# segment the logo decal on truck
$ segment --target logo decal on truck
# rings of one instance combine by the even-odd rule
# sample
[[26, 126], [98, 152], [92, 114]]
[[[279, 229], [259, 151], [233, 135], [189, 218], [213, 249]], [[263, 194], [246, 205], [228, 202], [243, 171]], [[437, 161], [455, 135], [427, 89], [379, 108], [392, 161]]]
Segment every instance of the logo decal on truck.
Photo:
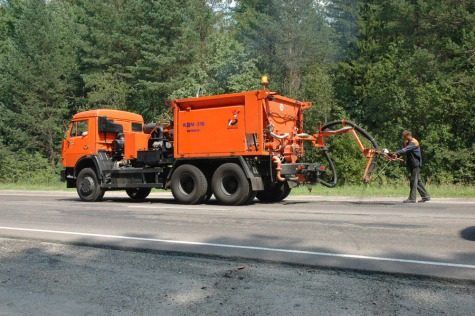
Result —
[[240, 112], [239, 110], [235, 110], [231, 113], [233, 113], [233, 118], [228, 120], [228, 129], [237, 129], [238, 127], [238, 121], [237, 117]]

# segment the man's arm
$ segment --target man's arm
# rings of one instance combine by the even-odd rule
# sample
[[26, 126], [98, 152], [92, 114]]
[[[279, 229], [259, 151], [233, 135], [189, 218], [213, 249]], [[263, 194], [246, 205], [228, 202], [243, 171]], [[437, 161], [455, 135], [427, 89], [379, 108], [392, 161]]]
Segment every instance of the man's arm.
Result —
[[418, 143], [416, 144], [415, 142], [411, 141], [405, 147], [400, 150], [395, 152], [396, 155], [399, 156], [408, 152], [410, 152], [418, 148]]

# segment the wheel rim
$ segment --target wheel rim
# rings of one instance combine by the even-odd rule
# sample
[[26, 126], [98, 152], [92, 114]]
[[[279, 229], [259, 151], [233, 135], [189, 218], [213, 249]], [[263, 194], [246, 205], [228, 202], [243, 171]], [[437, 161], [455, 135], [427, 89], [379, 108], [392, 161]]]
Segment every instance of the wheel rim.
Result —
[[220, 185], [222, 192], [228, 196], [232, 196], [233, 195], [238, 191], [239, 185], [238, 179], [235, 176], [231, 175], [227, 175], [223, 177], [221, 182]]
[[184, 195], [188, 195], [192, 193], [194, 191], [195, 187], [195, 182], [193, 177], [189, 174], [185, 174], [180, 178], [179, 185], [179, 192]]
[[91, 179], [93, 178], [88, 176], [84, 178], [83, 178], [81, 182], [81, 185], [80, 190], [83, 195], [89, 195], [94, 191], [95, 187], [94, 179]]

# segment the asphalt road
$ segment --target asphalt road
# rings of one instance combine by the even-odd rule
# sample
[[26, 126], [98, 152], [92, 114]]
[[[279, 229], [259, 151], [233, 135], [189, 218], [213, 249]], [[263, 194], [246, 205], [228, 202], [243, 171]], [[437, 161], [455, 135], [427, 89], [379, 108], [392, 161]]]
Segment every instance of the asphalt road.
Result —
[[251, 205], [235, 207], [217, 205], [212, 199], [209, 205], [188, 206], [176, 204], [169, 194], [155, 193], [145, 202], [139, 203], [131, 201], [123, 192], [106, 193], [105, 201], [100, 203], [85, 203], [80, 201], [74, 192], [36, 192], [0, 191], [0, 237], [88, 245], [95, 245], [158, 251], [187, 253], [234, 258], [257, 259], [314, 266], [431, 276], [453, 279], [475, 280], [475, 200], [438, 199], [422, 204], [402, 204], [399, 199], [379, 199], [294, 196], [278, 204], [261, 204], [257, 202]]
[[241, 259], [206, 258], [201, 256], [166, 254], [157, 252], [125, 251], [112, 249], [28, 240], [0, 238], [0, 315], [12, 316], [49, 315], [65, 316], [106, 315], [195, 316], [199, 315], [240, 316], [270, 315], [274, 316], [305, 315], [472, 315], [475, 308], [475, 282], [459, 281], [377, 273], [373, 272], [363, 273], [354, 271], [272, 263]]

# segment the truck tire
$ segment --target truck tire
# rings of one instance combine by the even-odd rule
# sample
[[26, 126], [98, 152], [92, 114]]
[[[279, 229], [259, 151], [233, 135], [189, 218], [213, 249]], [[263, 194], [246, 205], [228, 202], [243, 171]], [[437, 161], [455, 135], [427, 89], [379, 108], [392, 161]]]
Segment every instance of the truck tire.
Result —
[[206, 196], [208, 189], [208, 184], [205, 176], [201, 170], [194, 166], [189, 164], [185, 164], [178, 167], [173, 173], [171, 179], [171, 190], [175, 200], [182, 204], [197, 204], [202, 203]]
[[91, 202], [96, 202], [101, 200], [104, 195], [104, 190], [100, 186], [97, 176], [94, 170], [90, 168], [84, 168], [79, 172], [76, 183], [77, 192], [82, 201]]
[[203, 198], [203, 203], [208, 203], [211, 198], [213, 194], [212, 191], [211, 186], [208, 182], [208, 190], [206, 194], [204, 200]]
[[257, 197], [261, 202], [266, 203], [272, 203], [279, 202], [285, 199], [290, 194], [291, 190], [287, 182], [283, 182], [275, 184], [268, 181], [264, 183], [264, 190], [257, 193]]
[[251, 191], [249, 196], [247, 200], [244, 203], [244, 205], [252, 204], [252, 203], [256, 197], [258, 193], [258, 191]]
[[203, 198], [203, 203], [208, 203], [211, 198], [213, 194], [212, 190], [211, 181], [211, 176], [208, 171], [208, 173], [206, 173], [207, 185], [208, 189], [204, 199]]
[[245, 203], [250, 197], [253, 192], [252, 192], [249, 181], [241, 167], [234, 163], [226, 163], [222, 165], [213, 173], [212, 184], [213, 193], [216, 198], [221, 204], [230, 205], [240, 205]]
[[139, 200], [137, 201], [143, 200], [150, 194], [151, 190], [151, 188], [133, 188], [131, 189], [126, 189], [126, 192], [129, 197], [134, 200]]

